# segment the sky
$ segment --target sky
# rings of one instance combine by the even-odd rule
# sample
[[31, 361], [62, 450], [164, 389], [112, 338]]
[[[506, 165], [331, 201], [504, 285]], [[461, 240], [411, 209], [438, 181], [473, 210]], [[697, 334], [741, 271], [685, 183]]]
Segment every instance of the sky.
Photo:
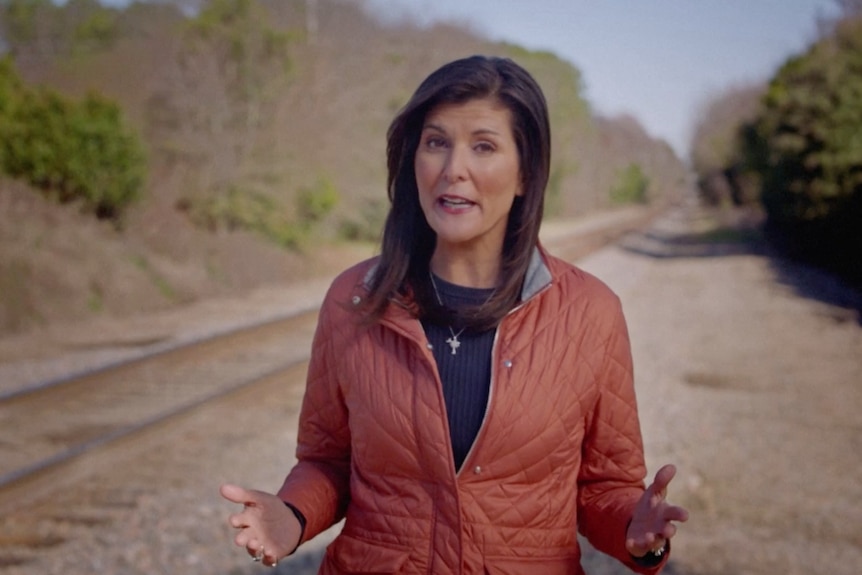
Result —
[[505, 40], [530, 49], [550, 51], [579, 68], [585, 81], [585, 96], [597, 113], [612, 116], [628, 113], [636, 118], [652, 136], [665, 139], [684, 158], [698, 113], [708, 101], [730, 87], [766, 82], [789, 56], [803, 52], [817, 36], [817, 19], [838, 14], [835, 0], [367, 0], [382, 15], [396, 20], [409, 14], [420, 23], [444, 20], [465, 24], [493, 40]]

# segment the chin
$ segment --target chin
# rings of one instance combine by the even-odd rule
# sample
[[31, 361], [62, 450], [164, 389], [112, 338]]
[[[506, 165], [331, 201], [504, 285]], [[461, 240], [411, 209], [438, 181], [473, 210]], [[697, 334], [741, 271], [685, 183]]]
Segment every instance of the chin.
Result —
[[474, 233], [462, 231], [444, 230], [435, 230], [436, 232], [438, 242], [450, 244], [462, 244], [469, 243], [477, 237]]

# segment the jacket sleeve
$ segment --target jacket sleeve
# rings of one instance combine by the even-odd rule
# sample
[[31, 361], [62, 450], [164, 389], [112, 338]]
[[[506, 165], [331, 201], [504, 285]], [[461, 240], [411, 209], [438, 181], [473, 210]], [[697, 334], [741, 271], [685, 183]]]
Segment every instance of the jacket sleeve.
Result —
[[345, 338], [344, 331], [337, 326], [338, 317], [346, 313], [330, 290], [322, 307], [312, 346], [305, 393], [300, 414], [296, 455], [298, 461], [286, 478], [278, 494], [281, 499], [298, 509], [307, 521], [300, 544], [309, 540], [341, 519], [345, 512], [349, 495], [350, 453], [350, 438], [348, 414], [338, 379], [337, 358]]
[[633, 381], [633, 369], [629, 337], [619, 300], [613, 295], [612, 305], [604, 308], [605, 315], [598, 321], [597, 338], [601, 346], [596, 353], [595, 374], [598, 396], [592, 410], [587, 416], [585, 438], [582, 446], [582, 464], [579, 476], [578, 497], [579, 529], [595, 548], [619, 560], [634, 572], [647, 574], [656, 573], [664, 566], [666, 559], [654, 567], [638, 566], [625, 548], [626, 531], [636, 504], [644, 490], [645, 467], [642, 441]]

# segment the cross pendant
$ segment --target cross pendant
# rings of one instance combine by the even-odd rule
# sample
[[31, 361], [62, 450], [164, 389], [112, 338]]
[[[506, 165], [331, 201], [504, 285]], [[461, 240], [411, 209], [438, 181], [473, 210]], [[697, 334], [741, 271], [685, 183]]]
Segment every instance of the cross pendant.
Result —
[[446, 343], [450, 346], [452, 355], [456, 355], [457, 350], [462, 343], [458, 340], [457, 335], [453, 335], [453, 336], [447, 339]]

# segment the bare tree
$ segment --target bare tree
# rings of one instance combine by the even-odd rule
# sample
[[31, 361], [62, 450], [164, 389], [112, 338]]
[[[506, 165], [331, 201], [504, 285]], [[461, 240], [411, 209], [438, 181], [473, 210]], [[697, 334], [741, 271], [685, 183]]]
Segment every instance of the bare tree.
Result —
[[862, 0], [835, 0], [836, 3], [842, 11], [843, 16], [848, 17], [862, 15]]
[[690, 154], [693, 167], [698, 176], [700, 190], [704, 199], [712, 203], [719, 203], [729, 200], [736, 204], [750, 203], [752, 191], [742, 179], [740, 160], [740, 131], [744, 124], [752, 120], [759, 110], [760, 99], [765, 87], [760, 85], [748, 85], [732, 87], [713, 97], [701, 109], [692, 141]]
[[314, 45], [317, 41], [317, 36], [319, 27], [318, 8], [318, 0], [306, 0], [305, 4], [306, 16], [306, 34], [309, 44]]

